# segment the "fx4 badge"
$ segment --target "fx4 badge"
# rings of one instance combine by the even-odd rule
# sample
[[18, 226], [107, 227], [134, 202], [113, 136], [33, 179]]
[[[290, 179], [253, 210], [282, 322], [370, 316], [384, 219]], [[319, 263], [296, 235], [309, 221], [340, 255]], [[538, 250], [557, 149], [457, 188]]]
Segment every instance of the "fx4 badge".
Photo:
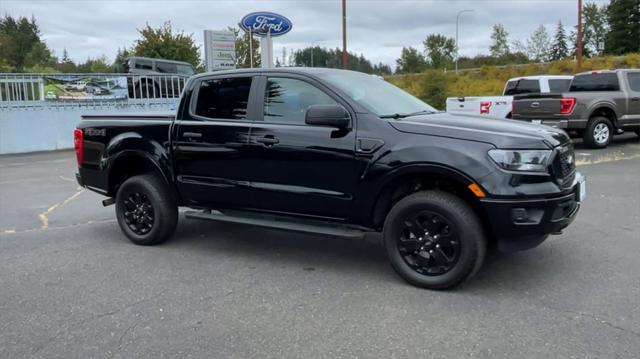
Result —
[[85, 129], [84, 132], [87, 136], [94, 136], [92, 137], [98, 136], [102, 136], [102, 137], [106, 136], [106, 129], [104, 128], [100, 129], [88, 128], [89, 129]]

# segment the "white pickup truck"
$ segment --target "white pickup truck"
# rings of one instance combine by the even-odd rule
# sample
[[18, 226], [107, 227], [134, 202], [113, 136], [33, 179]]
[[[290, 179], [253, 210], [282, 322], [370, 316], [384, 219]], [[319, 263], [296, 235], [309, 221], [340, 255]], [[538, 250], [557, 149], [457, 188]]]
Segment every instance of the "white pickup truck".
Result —
[[458, 115], [479, 116], [498, 119], [511, 118], [513, 96], [518, 94], [539, 93], [557, 93], [566, 92], [570, 85], [573, 76], [561, 75], [544, 75], [540, 76], [528, 76], [509, 79], [506, 83], [503, 92], [503, 96], [469, 97], [449, 97], [446, 101], [446, 112]]

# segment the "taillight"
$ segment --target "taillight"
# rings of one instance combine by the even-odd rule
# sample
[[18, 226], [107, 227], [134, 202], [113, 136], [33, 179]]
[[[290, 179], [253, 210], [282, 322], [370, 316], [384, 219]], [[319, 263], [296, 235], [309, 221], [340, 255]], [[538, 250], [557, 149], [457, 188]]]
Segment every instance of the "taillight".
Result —
[[490, 109], [491, 105], [491, 102], [481, 102], [480, 105], [480, 114], [489, 114]]
[[575, 107], [576, 103], [576, 98], [561, 98], [560, 101], [560, 114], [571, 114], [573, 111]]
[[83, 157], [83, 130], [78, 128], [77, 127], [74, 131], [74, 144], [76, 155], [78, 166], [78, 167], [82, 167]]

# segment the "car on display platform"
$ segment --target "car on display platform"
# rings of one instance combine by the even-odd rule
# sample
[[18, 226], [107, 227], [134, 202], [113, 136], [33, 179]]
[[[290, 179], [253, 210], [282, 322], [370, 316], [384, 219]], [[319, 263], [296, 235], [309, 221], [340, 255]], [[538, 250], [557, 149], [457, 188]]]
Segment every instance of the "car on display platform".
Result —
[[498, 119], [511, 118], [513, 100], [515, 95], [526, 94], [554, 93], [567, 91], [573, 76], [561, 75], [544, 75], [540, 76], [528, 76], [509, 79], [505, 84], [502, 96], [462, 97], [450, 97], [446, 99], [446, 112], [457, 115], [464, 115]]
[[513, 119], [529, 122], [543, 124], [563, 129], [583, 138], [584, 143], [591, 148], [606, 148], [615, 134], [621, 134], [627, 131], [633, 131], [640, 137], [640, 69], [620, 69], [614, 70], [591, 71], [577, 74], [572, 81], [568, 91], [560, 93], [544, 94], [519, 95], [514, 102]]
[[573, 148], [566, 132], [551, 127], [508, 120], [480, 121], [476, 118], [443, 113], [389, 83], [369, 75], [345, 70], [310, 68], [238, 69], [190, 77], [175, 114], [84, 115], [74, 132], [79, 185], [106, 196], [103, 205], [114, 205], [119, 227], [135, 245], [157, 245], [172, 236], [178, 220], [178, 207], [189, 207], [185, 217], [358, 239], [370, 233], [380, 236], [391, 265], [402, 278], [416, 286], [433, 289], [452, 288], [474, 275], [481, 267], [489, 243], [495, 243], [501, 251], [527, 250], [540, 244], [551, 234], [558, 234], [574, 220], [586, 195], [585, 179], [575, 168]]

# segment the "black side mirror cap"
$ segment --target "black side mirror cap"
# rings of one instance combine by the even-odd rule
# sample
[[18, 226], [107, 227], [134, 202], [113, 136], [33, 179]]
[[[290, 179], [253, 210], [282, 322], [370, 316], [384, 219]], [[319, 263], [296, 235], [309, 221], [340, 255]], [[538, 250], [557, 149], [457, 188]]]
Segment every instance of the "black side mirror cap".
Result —
[[340, 129], [344, 129], [349, 127], [351, 122], [350, 116], [347, 110], [343, 107], [339, 105], [312, 105], [305, 111], [305, 123], [309, 125], [332, 127]]

